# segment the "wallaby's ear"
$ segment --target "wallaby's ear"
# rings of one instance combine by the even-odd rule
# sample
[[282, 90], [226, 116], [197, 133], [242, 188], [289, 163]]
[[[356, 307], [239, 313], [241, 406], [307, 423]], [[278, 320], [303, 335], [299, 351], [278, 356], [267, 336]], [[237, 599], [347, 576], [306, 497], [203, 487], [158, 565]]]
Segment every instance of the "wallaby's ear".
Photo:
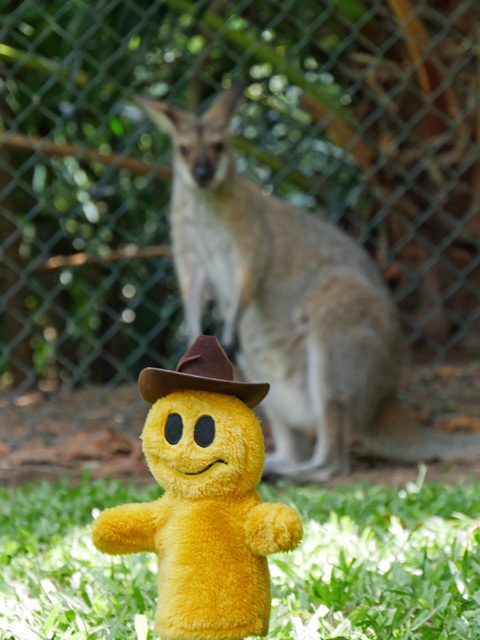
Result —
[[189, 118], [188, 114], [178, 109], [159, 101], [140, 96], [135, 96], [135, 100], [148, 114], [152, 120], [162, 131], [170, 136], [175, 135], [178, 131], [182, 122]]
[[223, 125], [227, 126], [233, 116], [237, 104], [244, 95], [245, 90], [247, 86], [247, 82], [243, 80], [235, 80], [229, 89], [222, 91], [202, 117], [203, 120], [212, 122], [215, 121]]

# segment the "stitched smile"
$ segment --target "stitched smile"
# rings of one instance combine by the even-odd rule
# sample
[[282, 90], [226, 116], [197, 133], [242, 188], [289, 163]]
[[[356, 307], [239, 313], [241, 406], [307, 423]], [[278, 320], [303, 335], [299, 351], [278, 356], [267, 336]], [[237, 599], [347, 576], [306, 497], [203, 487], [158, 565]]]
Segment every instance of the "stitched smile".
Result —
[[205, 472], [216, 464], [218, 463], [227, 464], [224, 460], [219, 459], [219, 460], [213, 462], [206, 467], [202, 470], [197, 472], [180, 472], [185, 474], [186, 475], [197, 475], [201, 474]]
[[181, 471], [175, 467], [170, 464], [159, 456], [155, 454], [151, 454], [153, 458], [162, 463], [166, 466], [175, 471], [183, 475], [199, 475], [205, 472], [211, 468], [215, 465], [220, 463], [227, 465], [228, 463], [221, 459], [216, 460], [208, 465], [203, 469], [197, 472], [191, 472]]

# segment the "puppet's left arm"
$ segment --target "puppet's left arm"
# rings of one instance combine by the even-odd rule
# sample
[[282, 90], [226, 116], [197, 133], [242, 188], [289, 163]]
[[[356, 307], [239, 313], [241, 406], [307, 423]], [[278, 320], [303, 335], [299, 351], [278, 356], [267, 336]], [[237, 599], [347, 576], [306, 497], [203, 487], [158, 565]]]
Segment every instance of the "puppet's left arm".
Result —
[[281, 551], [289, 551], [297, 548], [302, 536], [302, 524], [298, 515], [289, 506], [278, 503], [259, 503], [251, 509], [244, 523], [247, 544], [255, 555], [263, 556]]

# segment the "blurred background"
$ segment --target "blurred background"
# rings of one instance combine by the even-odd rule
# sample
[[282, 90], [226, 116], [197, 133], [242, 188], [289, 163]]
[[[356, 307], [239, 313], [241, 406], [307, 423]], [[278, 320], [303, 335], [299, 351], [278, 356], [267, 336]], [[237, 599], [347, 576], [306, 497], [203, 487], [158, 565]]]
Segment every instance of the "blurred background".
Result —
[[[478, 360], [480, 356], [480, 6], [476, 0], [197, 0], [12, 0], [4, 2], [0, 43], [0, 454], [8, 455], [34, 438], [49, 446], [60, 434], [105, 428], [139, 430], [146, 409], [135, 388], [136, 377], [144, 366], [174, 367], [185, 348], [186, 332], [169, 248], [170, 146], [133, 101], [137, 93], [198, 110], [235, 77], [244, 77], [250, 85], [235, 122], [234, 140], [241, 170], [266, 190], [301, 205], [341, 226], [363, 244], [379, 265], [400, 309], [406, 336], [406, 371], [402, 386], [403, 397], [425, 422], [441, 421], [477, 431], [480, 421]], [[205, 322], [208, 333], [218, 330], [213, 310]]]

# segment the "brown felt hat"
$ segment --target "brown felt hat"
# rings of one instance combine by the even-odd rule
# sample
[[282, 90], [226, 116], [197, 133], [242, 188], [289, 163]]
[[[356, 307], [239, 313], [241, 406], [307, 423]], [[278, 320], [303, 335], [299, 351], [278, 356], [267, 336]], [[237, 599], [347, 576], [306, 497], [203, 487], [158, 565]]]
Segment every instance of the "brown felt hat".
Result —
[[202, 390], [235, 396], [251, 408], [259, 404], [268, 392], [269, 388], [269, 383], [247, 383], [235, 381], [233, 374], [233, 367], [221, 345], [215, 337], [200, 335], [179, 362], [176, 371], [172, 371], [155, 368], [147, 368], [141, 371], [139, 378], [139, 390], [143, 399], [151, 404], [175, 391], [184, 390]]

